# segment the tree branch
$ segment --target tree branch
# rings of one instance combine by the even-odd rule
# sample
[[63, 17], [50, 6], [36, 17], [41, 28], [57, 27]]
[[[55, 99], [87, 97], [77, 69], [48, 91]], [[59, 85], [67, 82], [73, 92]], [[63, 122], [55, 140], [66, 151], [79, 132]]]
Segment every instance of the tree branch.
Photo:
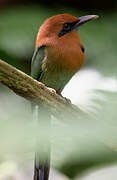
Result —
[[37, 104], [41, 104], [46, 107], [49, 107], [50, 111], [55, 115], [56, 114], [60, 115], [61, 112], [64, 112], [69, 115], [75, 118], [76, 118], [81, 111], [75, 105], [71, 104], [71, 102], [67, 100], [55, 93], [53, 93], [43, 84], [42, 83], [35, 80], [26, 74], [12, 66], [5, 62], [1, 60], [0, 61], [0, 82], [7, 86], [8, 87], [12, 90], [18, 95], [23, 97], [28, 100]]

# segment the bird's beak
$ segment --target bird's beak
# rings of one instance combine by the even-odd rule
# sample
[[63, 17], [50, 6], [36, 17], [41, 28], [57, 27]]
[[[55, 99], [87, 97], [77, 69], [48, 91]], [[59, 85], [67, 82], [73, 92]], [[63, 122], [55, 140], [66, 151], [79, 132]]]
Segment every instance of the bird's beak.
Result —
[[77, 29], [79, 27], [83, 24], [87, 22], [98, 18], [100, 16], [96, 15], [86, 15], [88, 16], [83, 16], [78, 18], [78, 20], [74, 26], [73, 29]]

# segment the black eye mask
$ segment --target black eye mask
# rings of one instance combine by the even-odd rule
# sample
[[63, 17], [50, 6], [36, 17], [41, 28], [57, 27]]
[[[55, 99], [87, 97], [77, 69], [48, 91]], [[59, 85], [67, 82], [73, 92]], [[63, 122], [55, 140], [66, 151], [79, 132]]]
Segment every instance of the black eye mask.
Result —
[[77, 21], [70, 23], [65, 23], [63, 24], [63, 28], [62, 29], [58, 35], [60, 37], [73, 30], [75, 25], [79, 22]]

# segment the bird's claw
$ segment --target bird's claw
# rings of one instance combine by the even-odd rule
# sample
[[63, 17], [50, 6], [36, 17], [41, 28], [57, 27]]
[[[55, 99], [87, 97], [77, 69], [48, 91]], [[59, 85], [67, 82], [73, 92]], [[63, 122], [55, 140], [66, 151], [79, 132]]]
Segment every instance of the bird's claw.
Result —
[[52, 88], [47, 87], [50, 92], [51, 90], [51, 93], [56, 94], [56, 90], [55, 90]]

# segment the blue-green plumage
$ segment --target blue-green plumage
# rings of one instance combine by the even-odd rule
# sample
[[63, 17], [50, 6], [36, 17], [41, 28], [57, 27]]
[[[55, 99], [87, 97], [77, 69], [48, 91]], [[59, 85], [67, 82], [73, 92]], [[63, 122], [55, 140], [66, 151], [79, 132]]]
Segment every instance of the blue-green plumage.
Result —
[[43, 73], [42, 70], [42, 66], [45, 55], [45, 46], [40, 46], [37, 48], [36, 49], [32, 58], [31, 67], [31, 76], [35, 79], [40, 81], [42, 77]]

